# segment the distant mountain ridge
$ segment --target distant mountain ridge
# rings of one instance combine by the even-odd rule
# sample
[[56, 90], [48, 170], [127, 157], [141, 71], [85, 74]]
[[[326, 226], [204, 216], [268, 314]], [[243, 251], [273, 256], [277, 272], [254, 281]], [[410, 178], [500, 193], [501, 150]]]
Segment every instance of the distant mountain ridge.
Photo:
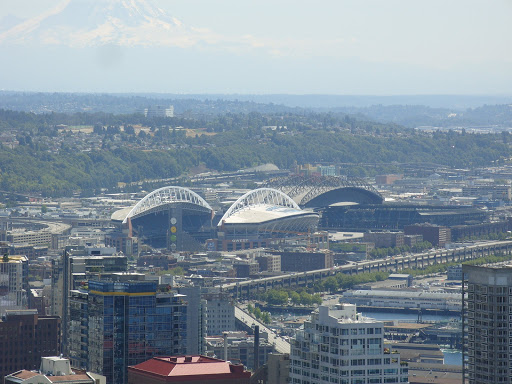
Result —
[[273, 114], [300, 113], [329, 113], [354, 116], [359, 120], [398, 124], [411, 128], [420, 126], [461, 127], [491, 126], [512, 128], [512, 97], [496, 96], [431, 95], [427, 96], [361, 96], [339, 95], [288, 95], [270, 94], [266, 95], [218, 94], [199, 94], [123, 93], [113, 94], [85, 93], [43, 93], [0, 91], [0, 109], [44, 113], [52, 112], [73, 114], [77, 112], [127, 114], [133, 113], [151, 105], [174, 105], [175, 113], [199, 117], [215, 116], [226, 113], [249, 113], [253, 112]]
[[99, 1], [83, 0], [66, 0], [54, 8], [33, 18], [23, 21], [0, 33], [0, 44], [19, 44], [60, 45], [74, 48], [91, 47], [106, 45], [131, 46], [189, 46], [194, 44], [199, 40], [201, 33], [197, 30], [185, 26], [176, 18], [171, 16], [148, 0], [103, 0]]

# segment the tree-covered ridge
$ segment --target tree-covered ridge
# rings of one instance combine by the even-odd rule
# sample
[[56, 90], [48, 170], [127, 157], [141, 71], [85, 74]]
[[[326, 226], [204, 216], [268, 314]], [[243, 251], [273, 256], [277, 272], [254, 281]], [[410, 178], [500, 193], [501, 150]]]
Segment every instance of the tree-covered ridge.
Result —
[[43, 151], [34, 151], [30, 148], [21, 146], [14, 149], [0, 148], [0, 189], [5, 191], [18, 192], [40, 192], [46, 196], [68, 196], [77, 191], [90, 193], [100, 188], [111, 188], [116, 186], [118, 182], [128, 182], [142, 180], [153, 177], [172, 177], [180, 175], [188, 164], [178, 165], [176, 154], [171, 152], [157, 151], [146, 152], [123, 149], [112, 151], [107, 150], [84, 153], [63, 152], [58, 154], [54, 154]]
[[[86, 114], [82, 113], [71, 115], [59, 114], [37, 115], [29, 113], [0, 110], [0, 190], [19, 192], [39, 192], [50, 196], [69, 195], [77, 190], [89, 193], [100, 188], [113, 188], [120, 182], [134, 182], [148, 179], [176, 177], [185, 174], [196, 165], [219, 171], [232, 171], [265, 163], [273, 163], [284, 169], [291, 168], [294, 164], [317, 163], [382, 164], [382, 170], [394, 163], [434, 163], [451, 167], [466, 167], [490, 165], [496, 161], [510, 158], [509, 134], [483, 135], [452, 132], [423, 133], [395, 125], [356, 120], [352, 117], [318, 113], [302, 114], [264, 114], [252, 112], [247, 114], [222, 114], [206, 120], [182, 117], [147, 120], [141, 115]], [[348, 170], [351, 176], [366, 176], [368, 171], [360, 166], [354, 166]]]
[[256, 158], [259, 163], [272, 162], [281, 167], [288, 168], [295, 162], [300, 164], [320, 162], [341, 163], [383, 163], [402, 162], [417, 163], [428, 162], [455, 167], [466, 167], [488, 165], [501, 158], [509, 158], [510, 148], [501, 138], [490, 135], [480, 135], [458, 134], [454, 132], [427, 134], [412, 134], [408, 136], [375, 137], [370, 135], [356, 135], [345, 132], [306, 131], [301, 135], [274, 135], [265, 143], [252, 144], [238, 133], [214, 136], [211, 140], [215, 148], [206, 149], [202, 154], [202, 159], [210, 169], [233, 170], [240, 166], [249, 166]]

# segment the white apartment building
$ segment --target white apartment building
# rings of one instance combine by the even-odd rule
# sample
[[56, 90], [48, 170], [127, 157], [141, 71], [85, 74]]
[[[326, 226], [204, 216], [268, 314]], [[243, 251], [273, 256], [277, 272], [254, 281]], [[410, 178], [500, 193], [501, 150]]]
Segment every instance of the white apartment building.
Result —
[[235, 309], [232, 300], [228, 296], [221, 294], [208, 294], [204, 297], [206, 300], [206, 332], [208, 336], [217, 336], [222, 335], [224, 331], [235, 331]]
[[364, 317], [356, 312], [356, 306], [351, 304], [342, 304], [333, 309], [322, 305], [313, 313], [310, 321], [305, 322], [304, 329], [298, 332], [291, 345], [290, 368], [290, 384], [355, 384], [408, 383], [408, 369], [406, 364], [401, 364], [400, 355], [384, 347], [383, 330], [383, 324], [373, 319]]

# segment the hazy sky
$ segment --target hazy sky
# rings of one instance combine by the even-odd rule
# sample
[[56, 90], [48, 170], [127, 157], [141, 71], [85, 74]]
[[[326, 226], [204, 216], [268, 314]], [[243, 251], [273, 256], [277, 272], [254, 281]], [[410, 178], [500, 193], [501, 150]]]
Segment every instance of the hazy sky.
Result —
[[[107, 91], [110, 85], [113, 91], [208, 92], [371, 94], [512, 94], [512, 0], [502, 0], [307, 0], [153, 0], [157, 5], [189, 27], [200, 30], [213, 42], [206, 51], [199, 54], [188, 46], [172, 52], [172, 58], [181, 62], [172, 68], [184, 75], [174, 82], [134, 82], [129, 85], [113, 78], [111, 84], [91, 85], [89, 90]], [[1, 0], [0, 21], [10, 14], [23, 19], [33, 17], [59, 4], [59, 0]], [[79, 80], [56, 85], [57, 90], [82, 90]], [[8, 83], [8, 89], [29, 89], [31, 84], [0, 78]], [[242, 40], [247, 44], [226, 50], [226, 42]], [[42, 82], [31, 86], [40, 90], [51, 86]], [[202, 68], [196, 61], [208, 65], [208, 69]], [[155, 66], [154, 71], [163, 71]]]

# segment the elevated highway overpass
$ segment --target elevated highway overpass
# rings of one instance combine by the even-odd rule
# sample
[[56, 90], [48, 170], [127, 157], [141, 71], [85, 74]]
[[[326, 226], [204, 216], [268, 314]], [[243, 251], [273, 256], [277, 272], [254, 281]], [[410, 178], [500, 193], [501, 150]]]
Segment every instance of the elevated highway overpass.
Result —
[[235, 316], [237, 320], [243, 324], [245, 328], [250, 329], [253, 325], [258, 325], [260, 329], [260, 332], [266, 332], [268, 336], [268, 343], [274, 346], [275, 350], [280, 353], [285, 353], [290, 354], [291, 347], [289, 342], [283, 338], [274, 333], [274, 331], [269, 328], [261, 322], [245, 311], [237, 306], [235, 306]]
[[368, 261], [339, 266], [328, 269], [323, 269], [304, 272], [290, 273], [283, 275], [220, 285], [221, 290], [232, 293], [235, 298], [246, 298], [256, 293], [271, 289], [288, 288], [307, 285], [339, 273], [352, 274], [383, 271], [390, 272], [397, 272], [404, 269], [423, 268], [432, 265], [453, 262], [459, 262], [476, 259], [494, 254], [512, 255], [512, 241], [488, 241], [475, 244], [470, 244], [452, 249], [445, 249], [433, 250], [421, 253]]

